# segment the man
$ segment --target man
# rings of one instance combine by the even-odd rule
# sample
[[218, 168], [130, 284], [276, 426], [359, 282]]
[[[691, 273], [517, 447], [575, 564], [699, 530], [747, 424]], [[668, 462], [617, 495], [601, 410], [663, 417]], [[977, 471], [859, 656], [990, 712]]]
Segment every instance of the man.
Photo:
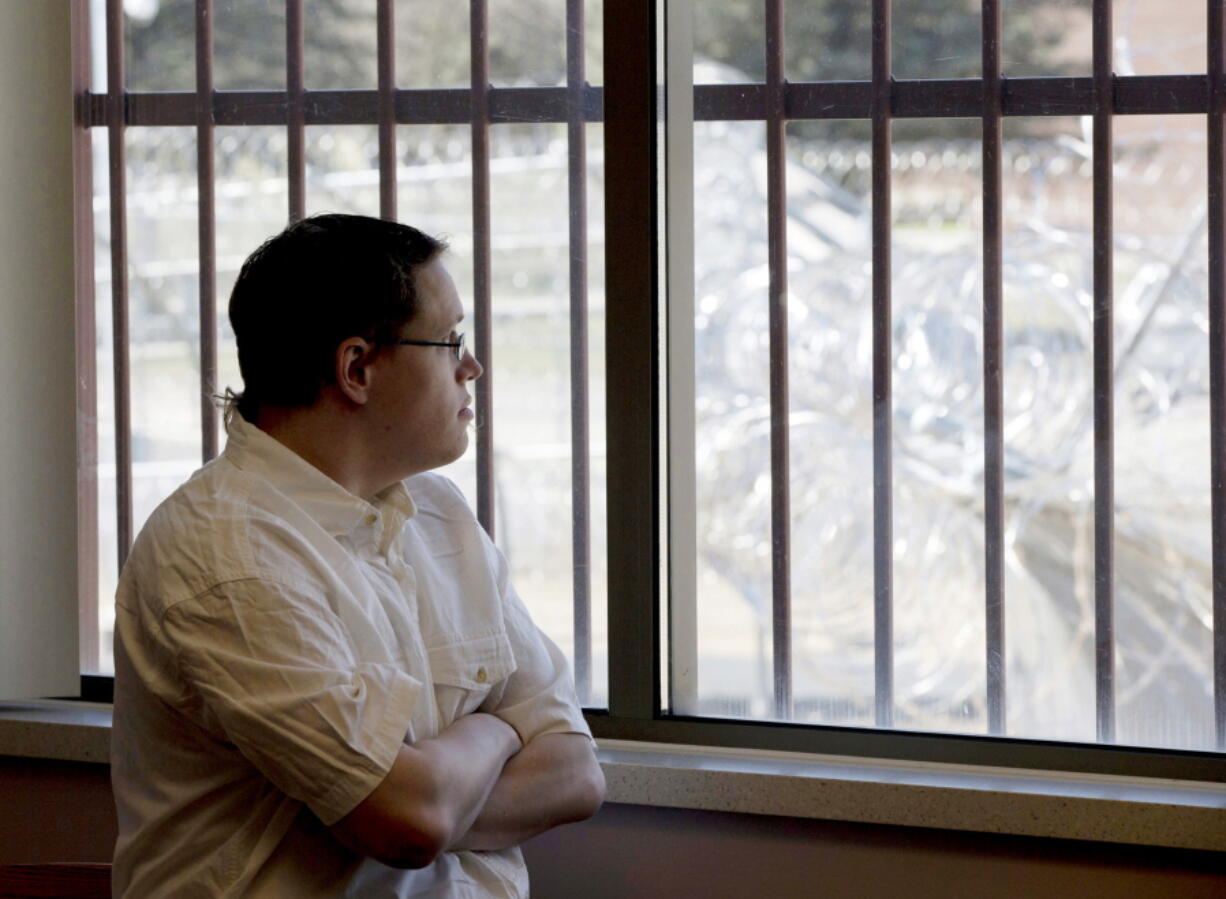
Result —
[[117, 897], [525, 896], [528, 881], [518, 843], [557, 824], [584, 819], [597, 810], [605, 789], [563, 656], [533, 624], [508, 580], [507, 566], [452, 483], [430, 471], [462, 455], [472, 417], [468, 384], [483, 372], [458, 331], [464, 310], [440, 257], [445, 245], [408, 226], [355, 216], [327, 215], [305, 219], [265, 243], [244, 264], [229, 301], [245, 392], [230, 400], [227, 449], [156, 509], [135, 543], [117, 592], [112, 772], [120, 827], [113, 872]]

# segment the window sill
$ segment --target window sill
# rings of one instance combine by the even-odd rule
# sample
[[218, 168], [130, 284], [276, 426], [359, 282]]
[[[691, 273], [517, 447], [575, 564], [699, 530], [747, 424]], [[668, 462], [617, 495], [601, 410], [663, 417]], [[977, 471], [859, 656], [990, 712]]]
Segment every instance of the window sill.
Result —
[[[733, 812], [1226, 852], [1226, 789], [1225, 785], [1144, 778], [874, 760], [793, 753], [641, 743], [604, 739], [599, 754], [608, 784], [607, 801], [626, 804]], [[110, 705], [48, 700], [35, 703], [0, 703], [0, 755], [105, 764], [109, 762]]]

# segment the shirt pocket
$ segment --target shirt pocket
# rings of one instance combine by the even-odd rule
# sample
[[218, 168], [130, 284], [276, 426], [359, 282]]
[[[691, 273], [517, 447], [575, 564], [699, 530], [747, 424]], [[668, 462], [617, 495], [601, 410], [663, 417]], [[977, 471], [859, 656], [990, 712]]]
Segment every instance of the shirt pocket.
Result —
[[427, 652], [441, 720], [440, 727], [445, 727], [459, 718], [477, 710], [495, 688], [499, 689], [517, 668], [510, 642], [505, 632], [471, 638], [461, 638], [427, 647]]

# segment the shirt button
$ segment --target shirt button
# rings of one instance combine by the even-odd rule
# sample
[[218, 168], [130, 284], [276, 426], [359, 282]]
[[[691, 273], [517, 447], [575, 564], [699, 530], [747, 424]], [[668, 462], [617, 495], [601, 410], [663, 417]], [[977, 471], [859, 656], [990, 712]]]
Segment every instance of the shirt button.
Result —
[[377, 516], [374, 514], [368, 514], [365, 519], [365, 523], [368, 525], [374, 525], [377, 520]]
[[488, 674], [485, 667], [481, 667], [477, 670], [475, 679], [477, 683], [482, 684], [486, 683], [488, 679]]

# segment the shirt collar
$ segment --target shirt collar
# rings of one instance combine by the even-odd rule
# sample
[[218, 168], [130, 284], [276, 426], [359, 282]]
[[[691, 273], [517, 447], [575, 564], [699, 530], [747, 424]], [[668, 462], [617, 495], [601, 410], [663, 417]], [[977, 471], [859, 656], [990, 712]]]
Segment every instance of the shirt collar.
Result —
[[228, 441], [223, 456], [241, 470], [261, 477], [294, 502], [333, 537], [352, 534], [364, 528], [377, 542], [381, 551], [386, 551], [407, 520], [416, 514], [416, 506], [403, 482], [398, 482], [380, 492], [369, 502], [353, 494], [279, 441], [235, 413], [227, 424]]

